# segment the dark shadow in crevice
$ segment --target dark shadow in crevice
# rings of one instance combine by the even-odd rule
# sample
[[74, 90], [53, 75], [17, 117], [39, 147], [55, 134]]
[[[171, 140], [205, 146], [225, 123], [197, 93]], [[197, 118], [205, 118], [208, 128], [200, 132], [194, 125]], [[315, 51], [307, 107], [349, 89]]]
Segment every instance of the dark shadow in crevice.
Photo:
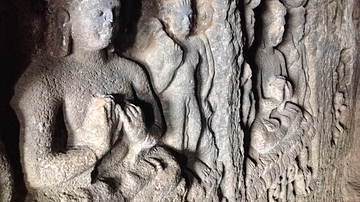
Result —
[[121, 7], [119, 19], [119, 32], [116, 38], [114, 43], [116, 52], [120, 55], [127, 50], [132, 47], [135, 42], [136, 38], [137, 29], [137, 25], [142, 14], [142, 1], [140, 0], [121, 0]]
[[[253, 44], [248, 48], [244, 47], [244, 58], [246, 62], [250, 65], [252, 73], [252, 90], [254, 97], [255, 111], [257, 111], [259, 107], [257, 102], [259, 99], [259, 94], [257, 91], [257, 79], [258, 69], [255, 60], [256, 51], [261, 38], [261, 31], [262, 27], [261, 18], [261, 11], [262, 9], [260, 4], [255, 10], [254, 8], [255, 20], [255, 24], [254, 28], [255, 32], [254, 33], [255, 35]], [[247, 126], [243, 124], [243, 127], [245, 135], [244, 141], [245, 151], [245, 155], [247, 154], [248, 148], [250, 144], [250, 133], [251, 125]], [[244, 14], [242, 17], [245, 18]], [[244, 23], [242, 26], [245, 27]], [[244, 93], [243, 90], [242, 88], [242, 93]]]
[[19, 123], [15, 114], [9, 103], [14, 93], [13, 89], [15, 84], [20, 76], [31, 62], [32, 55], [36, 52], [36, 47], [42, 46], [41, 37], [35, 34], [44, 33], [42, 29], [44, 24], [40, 21], [44, 18], [45, 6], [45, 0], [30, 0], [26, 1], [16, 0], [2, 0], [0, 4], [0, 65], [0, 128], [1, 138], [4, 143], [6, 151], [8, 157], [14, 173], [15, 190], [14, 197], [14, 201], [24, 201], [26, 193], [22, 169], [20, 161], [19, 140]]
[[[247, 36], [245, 21], [245, 11], [244, 13], [245, 8], [243, 4], [239, 5], [241, 11], [242, 23], [242, 30], [244, 34], [245, 39], [244, 40], [244, 60], [250, 65], [252, 73], [252, 91], [254, 98], [252, 105], [255, 105], [255, 119], [256, 117], [256, 113], [259, 108], [259, 92], [257, 91], [257, 87], [258, 79], [257, 81], [258, 69], [255, 59], [256, 52], [262, 37], [262, 31], [263, 27], [261, 19], [262, 12], [263, 2], [253, 10], [254, 14], [255, 21], [254, 32], [254, 40], [251, 46], [249, 47], [246, 46], [247, 41], [250, 36]], [[245, 178], [247, 174], [247, 164], [251, 161], [256, 162], [250, 157], [249, 152], [251, 140], [251, 123], [241, 123], [244, 133], [244, 156], [243, 167], [244, 185], [246, 188], [246, 180]], [[244, 90], [245, 89], [241, 88], [242, 95], [244, 95]], [[244, 65], [243, 70], [244, 72]]]

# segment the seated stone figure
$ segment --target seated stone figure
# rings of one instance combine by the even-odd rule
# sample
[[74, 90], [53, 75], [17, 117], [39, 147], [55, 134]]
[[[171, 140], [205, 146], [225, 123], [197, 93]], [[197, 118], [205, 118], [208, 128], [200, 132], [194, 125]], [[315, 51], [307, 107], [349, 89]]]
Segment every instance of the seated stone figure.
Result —
[[[251, 138], [248, 152], [250, 157], [247, 161], [246, 166], [246, 177], [248, 189], [248, 197], [256, 201], [260, 201], [265, 200], [267, 190], [276, 184], [278, 178], [286, 178], [281, 171], [289, 169], [290, 165], [295, 164], [297, 171], [297, 175], [302, 175], [294, 180], [294, 184], [306, 184], [302, 181], [308, 176], [308, 171], [302, 165], [307, 165], [307, 159], [301, 158], [301, 152], [304, 146], [309, 145], [313, 135], [311, 127], [312, 119], [311, 114], [302, 111], [300, 107], [290, 101], [292, 95], [290, 83], [283, 76], [278, 76], [270, 79], [268, 89], [273, 92], [272, 96], [260, 103], [262, 106], [259, 110], [255, 119], [251, 127]], [[295, 187], [296, 193], [302, 192], [306, 187], [304, 186], [299, 188]], [[292, 173], [288, 178], [295, 176]]]
[[[249, 199], [256, 201], [263, 201], [276, 195], [274, 190], [281, 190], [282, 195], [285, 193], [303, 193], [307, 187], [306, 182], [308, 178], [308, 159], [306, 155], [302, 155], [309, 144], [313, 136], [311, 125], [312, 121], [312, 116], [291, 100], [294, 95], [292, 85], [288, 79], [288, 75], [283, 55], [275, 48], [282, 40], [284, 29], [286, 8], [278, 1], [266, 1], [263, 5], [262, 22], [263, 28], [262, 37], [258, 48], [256, 52], [256, 64], [258, 68], [257, 79], [258, 107], [255, 119], [251, 126], [250, 132], [251, 136], [248, 151], [249, 157], [246, 163], [246, 174], [247, 194]], [[289, 181], [289, 183], [305, 185], [293, 187], [277, 183], [281, 179], [294, 179]], [[287, 173], [281, 173], [285, 170], [290, 171]]]
[[[21, 161], [28, 191], [27, 201], [120, 201], [156, 199], [166, 200], [171, 197], [168, 193], [178, 193], [172, 190], [179, 188], [183, 192], [179, 166], [175, 160], [162, 148], [155, 146], [162, 133], [163, 123], [159, 108], [146, 75], [142, 68], [129, 60], [115, 56], [110, 57], [106, 49], [115, 33], [120, 4], [118, 0], [106, 0], [102, 1], [92, 0], [74, 1], [70, 0], [54, 5], [50, 5], [59, 26], [65, 30], [60, 37], [60, 46], [54, 46], [70, 52], [66, 57], [56, 58], [44, 54], [35, 58], [16, 84], [14, 97], [11, 102], [21, 125], [20, 143]], [[68, 44], [72, 48], [64, 48]], [[49, 51], [54, 53], [59, 51]]]
[[284, 30], [286, 9], [280, 2], [271, 0], [264, 2], [263, 8], [263, 12], [261, 16], [262, 24], [263, 26], [261, 38], [258, 45], [255, 56], [256, 65], [258, 69], [257, 74], [257, 88], [259, 99], [268, 99], [272, 94], [271, 90], [268, 89], [270, 80], [271, 79], [276, 76], [282, 76], [287, 77], [287, 71], [284, 56], [276, 48], [282, 40]]

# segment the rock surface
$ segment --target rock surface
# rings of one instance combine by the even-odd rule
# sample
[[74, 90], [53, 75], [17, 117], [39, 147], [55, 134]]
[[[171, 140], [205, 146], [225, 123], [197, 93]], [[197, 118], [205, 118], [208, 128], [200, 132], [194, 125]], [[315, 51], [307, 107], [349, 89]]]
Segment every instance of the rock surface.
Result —
[[1, 170], [0, 201], [58, 201], [360, 201], [359, 142], [357, 137], [359, 108], [357, 91], [360, 35], [360, 17], [359, 2], [352, 0], [311, 1], [303, 0], [246, 0], [242, 1], [204, 0], [81, 0], [50, 0], [12, 1], [0, 1], [0, 73], [1, 94], [0, 130], [5, 148], [1, 144], [0, 165]]

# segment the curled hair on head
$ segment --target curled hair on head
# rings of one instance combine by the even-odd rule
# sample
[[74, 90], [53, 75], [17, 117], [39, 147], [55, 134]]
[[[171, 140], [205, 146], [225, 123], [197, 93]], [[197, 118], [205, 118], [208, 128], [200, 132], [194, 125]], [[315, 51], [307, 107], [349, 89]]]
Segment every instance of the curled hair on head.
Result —
[[277, 0], [268, 0], [263, 2], [265, 3], [263, 4], [261, 18], [262, 18], [263, 26], [266, 27], [272, 24], [273, 21], [278, 18], [284, 17], [286, 14], [286, 8], [282, 3]]

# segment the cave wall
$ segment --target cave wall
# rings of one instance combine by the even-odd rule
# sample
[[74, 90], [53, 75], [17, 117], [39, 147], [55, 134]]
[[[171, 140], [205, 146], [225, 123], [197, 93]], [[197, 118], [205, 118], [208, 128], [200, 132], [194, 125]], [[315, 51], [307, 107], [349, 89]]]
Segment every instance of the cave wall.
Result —
[[[107, 171], [113, 182], [142, 185], [131, 191], [115, 183], [115, 186], [101, 177], [101, 169], [109, 169], [104, 162], [116, 156], [115, 143], [109, 150], [91, 169], [100, 172], [84, 173], [92, 182], [74, 177], [60, 185], [46, 185], [44, 189], [35, 189], [27, 178], [31, 173], [24, 165], [23, 148], [36, 152], [36, 147], [27, 147], [21, 139], [30, 136], [25, 132], [32, 127], [19, 115], [33, 107], [44, 105], [39, 101], [23, 106], [21, 98], [31, 92], [38, 97], [36, 85], [44, 79], [51, 80], [50, 71], [59, 80], [72, 81], [66, 72], [67, 66], [57, 65], [57, 61], [66, 61], [81, 50], [64, 52], [61, 45], [65, 31], [61, 27], [72, 26], [72, 1], [15, 0], [0, 2], [0, 95], [0, 132], [4, 148], [2, 157], [10, 162], [12, 179], [6, 180], [0, 188], [5, 187], [12, 191], [13, 201], [36, 200], [51, 200], [44, 197], [50, 195], [52, 200], [78, 198], [90, 200], [88, 195], [66, 190], [67, 182], [76, 187], [85, 187], [93, 198], [98, 194], [110, 197], [98, 201], [115, 200], [167, 200], [184, 201], [188, 200], [219, 201], [357, 201], [360, 195], [359, 190], [357, 123], [358, 105], [357, 91], [359, 56], [357, 48], [359, 41], [359, 2], [355, 0], [280, 1], [274, 0], [246, 0], [242, 1], [196, 0], [191, 1], [191, 29], [186, 37], [192, 39], [191, 43], [176, 37], [179, 32], [170, 29], [162, 7], [169, 12], [160, 0], [146, 1], [121, 1], [120, 13], [118, 17], [119, 33], [107, 51], [109, 61], [120, 56], [124, 67], [131, 68], [130, 60], [140, 67], [146, 74], [165, 126], [160, 133], [166, 138], [157, 139], [152, 149], [135, 145], [142, 153], [135, 155], [136, 165]], [[195, 71], [193, 76], [183, 77], [196, 83], [196, 91], [189, 90], [183, 94], [195, 97], [197, 105], [184, 104], [173, 100], [160, 84], [168, 78], [162, 71], [176, 72], [185, 64], [193, 65], [195, 69], [200, 69], [205, 62], [207, 69]], [[185, 133], [179, 138], [171, 136], [171, 114], [184, 113], [188, 113], [183, 124], [187, 130], [199, 129], [201, 134], [194, 150], [188, 149], [180, 150], [171, 143], [191, 139], [195, 135]], [[111, 82], [118, 78], [112, 74], [105, 78], [85, 77], [97, 84], [111, 90]], [[62, 130], [71, 134], [67, 117], [69, 108], [62, 106]], [[92, 89], [91, 85], [83, 81], [76, 81], [75, 89]], [[66, 138], [60, 135], [59, 142], [66, 142], [60, 153], [65, 153], [71, 150]], [[69, 25], [58, 16], [59, 10], [71, 15]], [[190, 123], [192, 111], [200, 111], [198, 121]], [[90, 120], [89, 128], [96, 126], [98, 120], [79, 116], [79, 119]], [[99, 127], [92, 129], [95, 138], [102, 139]], [[142, 179], [136, 182], [128, 173], [137, 173]], [[100, 114], [90, 103], [85, 109]], [[198, 64], [194, 64], [196, 54], [202, 56]], [[31, 69], [32, 64], [46, 66], [44, 70], [38, 67]], [[69, 46], [77, 43], [75, 37], [68, 42]], [[132, 145], [120, 138], [121, 144]], [[120, 105], [118, 98], [114, 98], [115, 105]], [[81, 66], [74, 62], [69, 62], [74, 67]], [[106, 185], [116, 191], [108, 192]], [[12, 96], [15, 104], [9, 105]], [[96, 70], [106, 75], [106, 70]], [[44, 165], [34, 160], [34, 165]], [[210, 79], [201, 76], [208, 73]], [[182, 86], [175, 82], [174, 88]], [[167, 107], [173, 104], [176, 110]], [[142, 173], [141, 168], [151, 173]], [[146, 118], [148, 112], [142, 108]], [[53, 124], [50, 116], [48, 124]], [[103, 94], [113, 93], [104, 90]], [[202, 95], [203, 88], [208, 90]], [[153, 162], [154, 156], [160, 157]], [[60, 70], [51, 70], [53, 66]], [[69, 106], [77, 104], [75, 100]], [[150, 166], [143, 162], [152, 162]], [[81, 95], [81, 90], [74, 93]], [[184, 119], [175, 117], [180, 122]], [[68, 193], [62, 196], [59, 192]], [[51, 92], [57, 92], [55, 87]]]

